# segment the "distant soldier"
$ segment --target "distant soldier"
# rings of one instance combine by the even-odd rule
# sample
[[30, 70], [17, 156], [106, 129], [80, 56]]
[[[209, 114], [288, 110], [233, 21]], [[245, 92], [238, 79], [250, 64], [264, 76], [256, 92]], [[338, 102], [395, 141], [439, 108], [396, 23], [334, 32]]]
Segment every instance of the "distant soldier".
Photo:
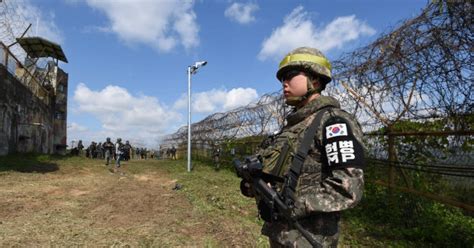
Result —
[[124, 160], [126, 161], [130, 160], [130, 155], [133, 150], [131, 145], [130, 144], [128, 140], [127, 140], [123, 148], [124, 154]]
[[220, 160], [221, 150], [219, 146], [216, 146], [213, 152], [213, 160], [215, 169], [217, 172], [220, 168]]
[[89, 145], [90, 158], [97, 158], [97, 150], [96, 152], [97, 143], [93, 141], [92, 140], [90, 147]]
[[171, 159], [176, 160], [177, 159], [176, 156], [176, 149], [173, 145], [170, 151], [171, 155]]
[[94, 148], [93, 157], [94, 159], [98, 158], [99, 154], [98, 143], [96, 142], [94, 142]]
[[104, 155], [102, 154], [104, 154], [103, 147], [101, 142], [100, 141], [96, 147], [97, 154], [97, 158], [102, 159], [103, 159]]
[[123, 149], [124, 145], [121, 138], [118, 138], [116, 143], [115, 146], [116, 160], [115, 167], [113, 172], [119, 172], [121, 166], [120, 161], [123, 160], [123, 153], [124, 155]]
[[141, 158], [146, 160], [147, 158], [147, 149], [145, 148], [141, 148], [140, 150], [141, 154]]
[[82, 151], [84, 147], [83, 142], [82, 144], [82, 140], [79, 140], [77, 146], [78, 151], [78, 155], [82, 155]]
[[140, 159], [140, 155], [141, 157], [140, 153], [140, 149], [138, 146], [135, 151], [136, 157], [138, 159]]
[[110, 160], [113, 158], [114, 149], [114, 145], [109, 137], [107, 137], [106, 139], [106, 143], [105, 141], [102, 146], [105, 152], [105, 155], [106, 165], [109, 165]]

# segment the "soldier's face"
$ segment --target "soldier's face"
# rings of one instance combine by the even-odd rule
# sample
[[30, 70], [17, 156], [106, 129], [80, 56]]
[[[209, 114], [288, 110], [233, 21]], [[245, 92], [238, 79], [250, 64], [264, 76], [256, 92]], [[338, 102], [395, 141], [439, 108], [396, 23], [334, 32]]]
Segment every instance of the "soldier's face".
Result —
[[285, 98], [292, 97], [297, 97], [304, 96], [306, 93], [308, 89], [307, 88], [307, 76], [302, 72], [295, 71], [291, 71], [287, 73], [282, 77], [283, 95], [284, 93]]

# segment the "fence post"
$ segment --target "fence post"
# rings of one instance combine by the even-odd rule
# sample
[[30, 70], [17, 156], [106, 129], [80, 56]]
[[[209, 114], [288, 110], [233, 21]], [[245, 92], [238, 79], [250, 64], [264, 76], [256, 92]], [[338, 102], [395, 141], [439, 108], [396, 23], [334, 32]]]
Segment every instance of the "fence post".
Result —
[[387, 129], [388, 141], [388, 152], [389, 168], [388, 179], [389, 185], [388, 189], [389, 197], [389, 205], [390, 207], [394, 207], [395, 199], [394, 195], [395, 179], [395, 169], [394, 164], [396, 156], [395, 151], [396, 153], [395, 146], [395, 137], [392, 133], [392, 127], [388, 125]]

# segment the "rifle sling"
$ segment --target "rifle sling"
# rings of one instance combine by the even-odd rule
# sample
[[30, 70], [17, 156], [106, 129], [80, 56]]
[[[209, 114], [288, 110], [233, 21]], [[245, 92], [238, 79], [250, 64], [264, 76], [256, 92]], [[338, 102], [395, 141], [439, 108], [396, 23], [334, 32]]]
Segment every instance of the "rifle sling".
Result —
[[291, 164], [290, 169], [286, 177], [285, 187], [283, 192], [285, 197], [285, 200], [292, 205], [295, 201], [295, 196], [296, 188], [301, 171], [305, 160], [317, 129], [320, 125], [324, 113], [328, 111], [335, 106], [328, 106], [319, 110], [315, 117], [313, 121], [305, 133], [302, 141], [293, 159]]

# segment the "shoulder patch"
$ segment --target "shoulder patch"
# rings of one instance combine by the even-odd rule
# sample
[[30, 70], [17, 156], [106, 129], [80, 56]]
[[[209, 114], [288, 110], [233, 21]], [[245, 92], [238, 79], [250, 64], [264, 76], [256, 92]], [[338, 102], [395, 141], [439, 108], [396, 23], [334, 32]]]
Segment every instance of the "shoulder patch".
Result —
[[353, 133], [350, 125], [347, 120], [339, 116], [332, 117], [324, 125], [324, 130], [322, 144], [322, 160], [326, 167], [325, 169], [330, 169], [330, 170], [338, 168], [347, 167], [363, 168], [365, 163], [363, 148], [359, 141], [356, 138]]
[[346, 123], [337, 123], [326, 127], [326, 136], [328, 139], [340, 136], [347, 136], [348, 134], [347, 127]]

